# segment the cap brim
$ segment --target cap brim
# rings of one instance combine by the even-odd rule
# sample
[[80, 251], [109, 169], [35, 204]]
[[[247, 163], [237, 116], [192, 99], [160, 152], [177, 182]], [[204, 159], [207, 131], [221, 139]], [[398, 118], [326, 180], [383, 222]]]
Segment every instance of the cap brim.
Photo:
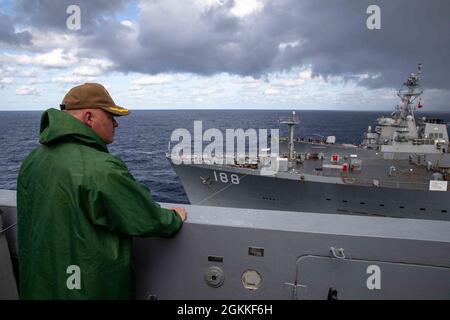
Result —
[[115, 115], [116, 116], [124, 116], [129, 115], [131, 111], [125, 108], [118, 106], [113, 106], [111, 107], [100, 107], [104, 110], [110, 113]]

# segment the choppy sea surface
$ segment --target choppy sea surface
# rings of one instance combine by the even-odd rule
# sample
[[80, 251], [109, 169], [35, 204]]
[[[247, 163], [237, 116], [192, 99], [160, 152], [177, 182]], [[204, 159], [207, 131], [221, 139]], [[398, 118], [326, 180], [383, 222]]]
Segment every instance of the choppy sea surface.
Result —
[[[137, 180], [147, 185], [151, 190], [154, 199], [161, 202], [188, 203], [188, 199], [174, 171], [165, 157], [172, 132], [178, 128], [186, 128], [192, 135], [194, 131], [194, 121], [201, 120], [203, 124], [203, 129], [216, 128], [223, 132], [227, 129], [247, 128], [262, 129], [278, 129], [278, 118], [289, 116], [291, 111], [233, 110], [146, 110], [132, 112], [130, 116], [118, 118], [119, 126], [116, 130], [115, 142], [109, 146], [109, 151], [118, 156], [124, 161]], [[0, 112], [0, 189], [16, 190], [16, 181], [21, 162], [33, 149], [39, 146], [39, 125], [42, 112], [20, 111]], [[295, 137], [304, 137], [316, 135], [328, 136], [335, 135], [338, 143], [361, 143], [363, 133], [370, 124], [373, 128], [377, 118], [383, 115], [390, 116], [388, 111], [372, 112], [340, 111], [301, 111], [296, 111], [301, 123], [295, 129]], [[450, 113], [422, 113], [429, 118], [440, 118], [450, 123]], [[286, 135], [286, 128], [280, 128], [280, 135]]]

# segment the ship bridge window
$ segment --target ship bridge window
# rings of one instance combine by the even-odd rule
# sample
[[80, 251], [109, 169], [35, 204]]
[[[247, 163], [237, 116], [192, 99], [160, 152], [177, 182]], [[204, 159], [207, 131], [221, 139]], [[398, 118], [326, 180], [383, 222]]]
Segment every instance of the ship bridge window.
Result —
[[445, 210], [441, 210], [442, 213], [447, 213], [447, 210], [443, 209]]

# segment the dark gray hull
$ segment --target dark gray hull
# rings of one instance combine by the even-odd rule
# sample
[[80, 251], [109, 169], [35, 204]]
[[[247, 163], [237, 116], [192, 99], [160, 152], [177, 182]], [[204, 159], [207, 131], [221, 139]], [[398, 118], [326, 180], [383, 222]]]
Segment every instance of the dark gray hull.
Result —
[[[185, 164], [177, 165], [172, 164], [181, 182], [189, 199], [192, 204], [215, 206], [308, 212], [382, 216], [405, 218], [441, 220], [450, 220], [450, 199], [447, 192], [436, 192], [421, 190], [413, 190], [394, 188], [368, 187], [353, 185], [318, 182], [296, 180], [251, 174], [249, 169], [204, 165]], [[234, 184], [229, 181], [226, 184], [215, 178], [223, 171], [228, 177], [232, 174], [239, 175], [239, 184]]]

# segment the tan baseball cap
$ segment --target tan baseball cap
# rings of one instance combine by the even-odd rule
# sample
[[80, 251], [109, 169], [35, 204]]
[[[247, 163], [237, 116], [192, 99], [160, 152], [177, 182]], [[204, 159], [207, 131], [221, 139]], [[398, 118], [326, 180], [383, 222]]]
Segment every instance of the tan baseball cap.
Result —
[[86, 83], [70, 89], [63, 99], [62, 103], [60, 104], [61, 110], [90, 109], [102, 109], [116, 116], [122, 116], [127, 115], [131, 112], [127, 109], [116, 105], [105, 87], [97, 83]]

